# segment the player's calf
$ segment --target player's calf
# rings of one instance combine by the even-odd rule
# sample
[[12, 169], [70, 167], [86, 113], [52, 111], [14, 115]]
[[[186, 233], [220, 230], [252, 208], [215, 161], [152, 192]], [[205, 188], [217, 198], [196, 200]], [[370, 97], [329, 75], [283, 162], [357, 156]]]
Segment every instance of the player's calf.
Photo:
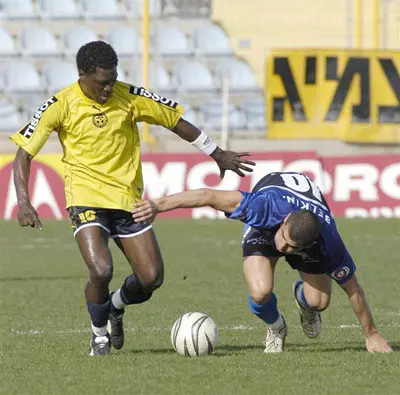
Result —
[[293, 289], [295, 302], [298, 309], [302, 328], [306, 336], [310, 338], [315, 338], [319, 336], [321, 330], [322, 322], [320, 311], [313, 309], [308, 305], [306, 300], [304, 296], [303, 285], [303, 281], [296, 281], [293, 285]]

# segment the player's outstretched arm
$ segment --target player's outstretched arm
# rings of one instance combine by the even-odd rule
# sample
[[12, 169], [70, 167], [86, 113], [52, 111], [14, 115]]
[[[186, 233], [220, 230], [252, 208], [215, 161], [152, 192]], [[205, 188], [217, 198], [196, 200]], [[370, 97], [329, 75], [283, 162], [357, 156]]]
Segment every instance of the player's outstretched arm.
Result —
[[169, 211], [179, 208], [194, 208], [208, 206], [223, 212], [233, 212], [239, 205], [243, 196], [239, 191], [223, 191], [204, 188], [202, 189], [192, 190], [170, 195], [154, 200], [148, 200], [136, 203], [132, 211], [132, 215], [135, 220], [139, 222], [149, 221], [153, 221], [158, 213]]
[[351, 279], [345, 283], [341, 285], [343, 289], [349, 297], [352, 307], [363, 329], [365, 338], [367, 351], [371, 353], [388, 353], [394, 351], [389, 344], [378, 332], [376, 327], [363, 290], [357, 280], [356, 275], [353, 275]]
[[242, 158], [252, 154], [248, 152], [242, 152], [238, 153], [231, 151], [221, 149], [203, 132], [190, 123], [183, 119], [180, 119], [175, 127], [172, 131], [185, 140], [189, 142], [197, 148], [208, 155], [210, 155], [216, 162], [220, 170], [220, 177], [223, 178], [226, 170], [230, 170], [242, 177], [245, 175], [243, 171], [253, 172], [252, 166], [256, 165], [255, 162]]
[[30, 202], [28, 186], [32, 156], [22, 148], [18, 148], [13, 165], [14, 173], [14, 182], [18, 204], [18, 219], [21, 226], [30, 226], [42, 230], [42, 225], [40, 220], [38, 214]]

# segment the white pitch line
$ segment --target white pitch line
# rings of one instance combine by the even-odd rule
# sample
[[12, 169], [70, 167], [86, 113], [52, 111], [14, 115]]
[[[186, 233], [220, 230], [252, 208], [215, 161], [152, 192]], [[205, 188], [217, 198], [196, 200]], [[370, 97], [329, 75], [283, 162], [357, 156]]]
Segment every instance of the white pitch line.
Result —
[[[62, 335], [67, 334], [82, 334], [91, 332], [91, 328], [81, 329], [77, 329], [69, 328], [71, 329], [57, 330], [52, 330], [32, 329], [28, 330], [10, 329], [11, 330], [0, 329], [0, 333], [11, 333], [15, 335], [25, 336], [28, 335], [37, 335], [60, 334]], [[232, 326], [219, 327], [219, 330], [226, 331], [245, 331], [262, 330], [262, 327], [257, 327], [242, 325], [238, 325]], [[169, 332], [172, 328], [152, 327], [143, 327], [135, 328], [125, 328], [125, 332], [135, 332], [139, 331], [148, 332]], [[324, 325], [323, 328], [328, 329], [360, 329], [362, 326], [355, 324], [344, 324], [342, 325]], [[400, 328], [400, 324], [382, 324], [377, 326], [383, 328]]]

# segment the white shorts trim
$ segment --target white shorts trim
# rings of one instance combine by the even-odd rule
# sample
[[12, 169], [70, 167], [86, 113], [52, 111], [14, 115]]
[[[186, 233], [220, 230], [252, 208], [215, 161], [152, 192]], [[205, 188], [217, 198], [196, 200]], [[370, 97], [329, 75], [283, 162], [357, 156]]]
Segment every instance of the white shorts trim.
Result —
[[135, 237], [151, 229], [152, 229], [152, 225], [149, 225], [149, 226], [135, 233], [124, 235], [111, 235], [110, 238], [128, 238]]
[[74, 238], [78, 232], [82, 229], [87, 227], [96, 226], [100, 227], [106, 231], [106, 232], [110, 234], [110, 230], [103, 225], [99, 223], [93, 222], [94, 223], [90, 223], [82, 225], [77, 229], [74, 231], [73, 236]]

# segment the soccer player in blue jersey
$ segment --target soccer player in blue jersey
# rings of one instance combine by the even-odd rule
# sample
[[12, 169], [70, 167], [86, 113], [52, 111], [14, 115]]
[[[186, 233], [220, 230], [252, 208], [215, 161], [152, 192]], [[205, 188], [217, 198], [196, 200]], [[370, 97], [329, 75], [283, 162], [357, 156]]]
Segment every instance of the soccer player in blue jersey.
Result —
[[284, 257], [291, 267], [299, 272], [301, 280], [294, 283], [293, 289], [303, 331], [308, 338], [317, 338], [321, 329], [321, 312], [327, 308], [330, 300], [332, 279], [336, 281], [346, 293], [364, 332], [367, 351], [385, 353], [393, 351], [391, 346], [378, 332], [362, 288], [359, 283], [355, 273], [356, 267], [338, 232], [331, 212], [318, 187], [305, 175], [293, 172], [275, 172], [267, 175], [258, 182], [251, 192], [231, 191], [221, 191], [209, 189], [192, 190], [149, 201], [137, 203], [132, 212], [135, 221], [152, 221], [159, 212], [169, 211], [178, 208], [189, 208], [209, 206], [226, 213], [227, 218], [240, 220], [245, 223], [242, 246], [243, 250], [244, 275], [249, 289], [249, 303], [251, 311], [266, 323], [268, 327], [265, 344], [265, 353], [272, 353], [284, 351], [287, 328], [285, 321], [277, 306], [277, 299], [273, 291], [275, 266], [280, 257]]

